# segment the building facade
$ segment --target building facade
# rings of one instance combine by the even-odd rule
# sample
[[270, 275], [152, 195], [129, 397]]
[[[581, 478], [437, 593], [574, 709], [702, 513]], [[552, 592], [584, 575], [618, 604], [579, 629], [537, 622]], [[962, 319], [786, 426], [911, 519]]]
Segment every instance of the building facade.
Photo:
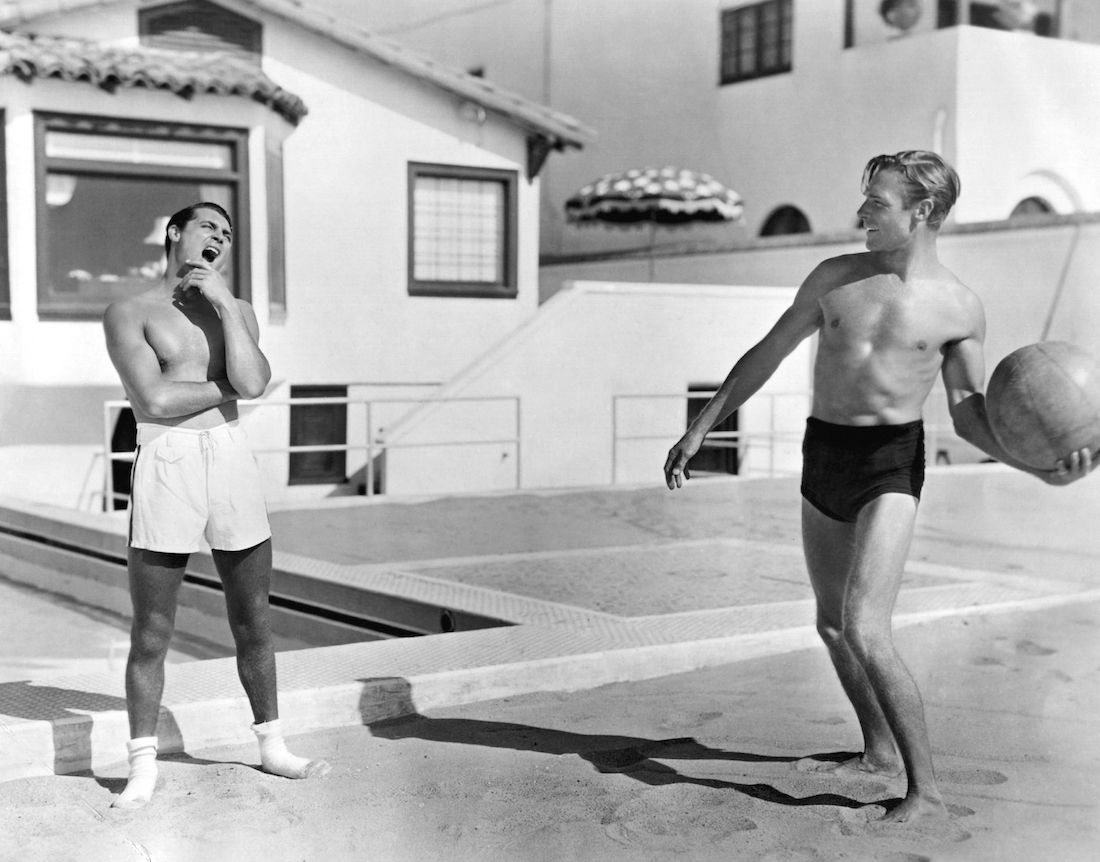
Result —
[[800, 232], [827, 234], [854, 227], [861, 168], [874, 154], [913, 148], [935, 149], [954, 163], [963, 177], [963, 194], [952, 217], [960, 223], [1000, 220], [1019, 212], [1081, 213], [1100, 209], [1100, 173], [1093, 168], [1093, 142], [1100, 133], [1100, 6], [1088, 0], [962, 0], [958, 2], [855, 0], [520, 0], [505, 4], [474, 4], [457, 0], [412, 0], [398, 5], [379, 0], [322, 0], [351, 8], [366, 26], [596, 125], [600, 135], [578, 158], [554, 162], [545, 175], [542, 209], [542, 253], [546, 260], [647, 246], [649, 237], [640, 231], [567, 225], [562, 207], [570, 195], [605, 172], [671, 164], [707, 172], [741, 194], [745, 203], [744, 223], [657, 230], [657, 248], [725, 247], [763, 236]]
[[[0, 103], [5, 197], [0, 212], [0, 446], [94, 447], [104, 439], [103, 400], [123, 395], [104, 348], [101, 317], [110, 300], [146, 289], [164, 268], [164, 224], [175, 209], [202, 199], [225, 205], [234, 220], [233, 288], [254, 305], [274, 375], [266, 400], [313, 396], [386, 399], [423, 397], [537, 312], [539, 173], [553, 152], [580, 147], [590, 134], [581, 123], [288, 0], [182, 0], [166, 3], [32, 0], [0, 9]], [[363, 416], [332, 432], [335, 404], [266, 410], [262, 443], [277, 446], [362, 442], [369, 436]], [[366, 460], [363, 450], [281, 457], [273, 481], [308, 494], [330, 492], [333, 482], [353, 488]], [[38, 456], [24, 450], [14, 456], [23, 463]], [[391, 414], [411, 407], [391, 403]]]

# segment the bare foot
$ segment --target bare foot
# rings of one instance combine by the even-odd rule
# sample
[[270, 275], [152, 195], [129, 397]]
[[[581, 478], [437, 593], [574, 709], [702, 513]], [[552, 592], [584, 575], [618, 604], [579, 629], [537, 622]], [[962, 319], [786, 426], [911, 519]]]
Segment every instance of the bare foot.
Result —
[[795, 769], [801, 772], [828, 773], [842, 777], [857, 778], [869, 775], [891, 778], [900, 776], [904, 769], [900, 761], [895, 759], [875, 759], [863, 754], [846, 760], [836, 761], [813, 756], [800, 759], [795, 764]]
[[911, 794], [905, 797], [898, 805], [890, 810], [876, 822], [883, 823], [906, 823], [929, 822], [937, 820], [947, 821], [948, 817], [948, 812], [942, 800], [938, 795], [934, 796]]

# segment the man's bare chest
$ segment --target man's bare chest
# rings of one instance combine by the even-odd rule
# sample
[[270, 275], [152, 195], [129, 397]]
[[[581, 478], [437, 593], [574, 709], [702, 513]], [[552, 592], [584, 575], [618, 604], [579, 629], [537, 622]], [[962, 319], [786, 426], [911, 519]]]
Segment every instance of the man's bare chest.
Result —
[[893, 289], [864, 284], [832, 291], [822, 299], [823, 323], [820, 341], [835, 351], [867, 353], [890, 350], [910, 350], [920, 353], [935, 353], [955, 334], [939, 296], [925, 295], [909, 289]]
[[185, 307], [175, 304], [158, 310], [147, 318], [145, 331], [147, 341], [153, 349], [163, 372], [181, 375], [189, 379], [208, 379], [219, 376], [224, 367], [224, 337], [217, 313], [208, 307]]

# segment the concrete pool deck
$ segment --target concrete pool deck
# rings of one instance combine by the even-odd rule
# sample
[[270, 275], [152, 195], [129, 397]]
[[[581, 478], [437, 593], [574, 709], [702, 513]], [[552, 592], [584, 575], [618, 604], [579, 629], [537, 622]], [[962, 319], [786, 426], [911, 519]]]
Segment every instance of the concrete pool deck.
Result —
[[[735, 665], [770, 668], [768, 702], [782, 713], [794, 651], [819, 665], [824, 655], [814, 634], [812, 604], [799, 549], [797, 484], [792, 481], [705, 480], [674, 493], [655, 486], [328, 505], [273, 513], [278, 564], [292, 572], [415, 598], [426, 605], [505, 620], [509, 626], [420, 637], [287, 651], [279, 654], [281, 712], [300, 745], [321, 746], [321, 755], [340, 760], [319, 741], [380, 732], [385, 722], [455, 710], [492, 709], [490, 701], [551, 698], [546, 724], [569, 692], [581, 702], [617, 692], [607, 720], [618, 723], [624, 688], [641, 687], [659, 701], [663, 678], [683, 714], [708, 712], [714, 676]], [[1018, 634], [1040, 617], [1087, 657], [1096, 632], [1075, 619], [1093, 616], [1100, 593], [1100, 485], [1091, 480], [1056, 490], [995, 465], [931, 471], [896, 616], [900, 639], [926, 652], [969, 619], [989, 629], [991, 650], [1005, 625]], [[0, 683], [0, 776], [17, 785], [98, 777], [104, 809], [117, 783], [102, 776], [124, 774], [125, 702], [120, 673]], [[230, 658], [169, 666], [161, 729], [162, 753], [187, 758], [217, 746], [248, 746], [250, 716]], [[981, 695], [994, 713], [1038, 694], [1010, 677]], [[1041, 663], [1046, 632], [1015, 636], [1014, 654]], [[1070, 703], [1058, 719], [1092, 722], [1097, 713]], [[970, 710], [962, 737], [979, 732], [982, 710]], [[1074, 802], [1083, 817], [1095, 816], [1096, 797]], [[1074, 665], [1058, 671], [1069, 679], [1097, 673]], [[776, 719], [779, 742], [797, 748], [805, 739], [781, 739], [786, 719]], [[844, 739], [852, 746], [850, 715]]]

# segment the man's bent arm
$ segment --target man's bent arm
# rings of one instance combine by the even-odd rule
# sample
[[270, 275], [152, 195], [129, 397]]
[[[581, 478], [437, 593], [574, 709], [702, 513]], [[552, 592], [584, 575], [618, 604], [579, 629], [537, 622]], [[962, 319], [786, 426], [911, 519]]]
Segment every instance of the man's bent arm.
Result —
[[235, 300], [232, 304], [218, 309], [224, 334], [226, 367], [229, 384], [244, 398], [258, 398], [263, 394], [270, 380], [271, 373], [268, 361], [258, 346], [258, 327], [254, 312], [249, 304]]
[[1065, 469], [1045, 470], [1032, 467], [1011, 456], [1000, 444], [993, 433], [988, 417], [984, 395], [981, 391], [984, 383], [984, 361], [980, 332], [975, 336], [950, 345], [946, 351], [942, 372], [954, 428], [960, 437], [1000, 462], [1052, 484], [1065, 484], [1086, 475], [1091, 469], [1090, 453], [1073, 453]]
[[140, 413], [152, 419], [179, 418], [204, 411], [240, 397], [228, 380], [201, 381], [197, 382], [169, 380], [164, 377], [156, 354], [145, 338], [143, 321], [130, 314], [122, 304], [112, 304], [103, 317], [108, 352], [129, 398]]
[[833, 283], [826, 263], [818, 267], [802, 285], [791, 307], [786, 310], [769, 332], [737, 361], [716, 393], [706, 405], [681, 439], [670, 451], [665, 466], [666, 483], [670, 489], [679, 486], [681, 471], [686, 475], [687, 463], [700, 448], [707, 434], [720, 422], [738, 408], [762, 387], [786, 357], [803, 341], [819, 328], [821, 320], [820, 295]]

